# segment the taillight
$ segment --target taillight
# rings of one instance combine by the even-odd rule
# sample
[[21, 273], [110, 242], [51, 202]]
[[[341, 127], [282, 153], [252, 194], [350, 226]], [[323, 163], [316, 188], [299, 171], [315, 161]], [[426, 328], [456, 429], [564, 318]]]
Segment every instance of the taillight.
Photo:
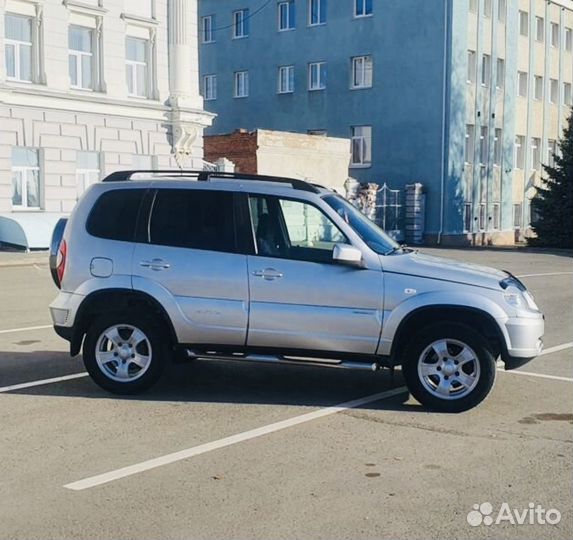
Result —
[[56, 270], [59, 283], [60, 287], [62, 282], [65, 270], [67, 254], [67, 245], [65, 240], [62, 241], [59, 247], [56, 264]]

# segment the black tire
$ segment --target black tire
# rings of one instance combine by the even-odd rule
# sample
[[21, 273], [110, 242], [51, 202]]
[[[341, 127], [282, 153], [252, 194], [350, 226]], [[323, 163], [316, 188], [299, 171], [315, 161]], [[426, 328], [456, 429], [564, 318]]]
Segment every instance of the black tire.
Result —
[[[143, 316], [124, 313], [114, 313], [101, 316], [94, 320], [87, 331], [83, 346], [83, 359], [85, 367], [94, 382], [104, 389], [112, 393], [122, 395], [130, 395], [140, 393], [150, 388], [160, 378], [169, 355], [168, 339], [153, 322]], [[103, 337], [105, 331], [116, 326], [120, 327], [117, 335], [124, 338], [125, 343], [121, 343], [122, 348], [128, 346], [130, 326], [142, 332], [147, 341], [140, 341], [137, 357], [145, 358], [147, 353], [149, 360], [144, 371], [132, 359], [122, 360], [123, 365], [127, 363], [126, 370], [132, 374], [132, 379], [127, 378], [123, 381], [114, 380], [114, 371], [119, 368], [120, 356], [113, 351], [121, 350], [115, 346], [111, 340]], [[119, 358], [110, 360], [101, 367], [95, 355], [104, 344], [110, 354]]]
[[[402, 365], [403, 374], [410, 392], [422, 405], [433, 410], [452, 413], [465, 411], [474, 407], [485, 399], [494, 385], [496, 370], [496, 362], [489, 343], [484, 337], [467, 326], [453, 323], [449, 324], [434, 324], [423, 329], [415, 335], [405, 349]], [[474, 359], [466, 362], [463, 368], [466, 372], [457, 371], [451, 374], [452, 369], [459, 369], [460, 360], [454, 360], [463, 351], [460, 343], [466, 346], [464, 350], [468, 355], [475, 352]], [[445, 342], [446, 355], [440, 356], [431, 345], [436, 343], [438, 348]], [[461, 375], [467, 381], [473, 379], [473, 383], [464, 386], [457, 378]], [[437, 373], [425, 374], [419, 373], [425, 367]], [[448, 393], [439, 395], [442, 383]]]

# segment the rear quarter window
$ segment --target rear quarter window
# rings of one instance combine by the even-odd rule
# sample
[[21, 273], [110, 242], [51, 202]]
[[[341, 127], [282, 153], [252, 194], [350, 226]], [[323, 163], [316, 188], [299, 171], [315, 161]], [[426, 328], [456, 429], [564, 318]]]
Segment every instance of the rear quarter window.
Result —
[[142, 199], [146, 190], [142, 189], [124, 189], [109, 191], [102, 194], [96, 202], [87, 220], [86, 229], [90, 235], [100, 238], [123, 241], [134, 241], [136, 223]]

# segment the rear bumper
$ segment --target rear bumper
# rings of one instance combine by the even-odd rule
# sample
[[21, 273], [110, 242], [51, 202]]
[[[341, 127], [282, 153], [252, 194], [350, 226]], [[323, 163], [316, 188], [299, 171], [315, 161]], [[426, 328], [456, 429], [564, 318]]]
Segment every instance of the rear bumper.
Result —
[[505, 328], [507, 333], [508, 341], [506, 350], [502, 354], [502, 359], [507, 370], [514, 369], [523, 365], [535, 358], [542, 352], [543, 346], [542, 338], [544, 333], [544, 316], [540, 313], [534, 317], [522, 318], [511, 318], [506, 321]]
[[69, 342], [71, 342], [73, 338], [73, 328], [54, 325], [54, 329], [57, 335]]

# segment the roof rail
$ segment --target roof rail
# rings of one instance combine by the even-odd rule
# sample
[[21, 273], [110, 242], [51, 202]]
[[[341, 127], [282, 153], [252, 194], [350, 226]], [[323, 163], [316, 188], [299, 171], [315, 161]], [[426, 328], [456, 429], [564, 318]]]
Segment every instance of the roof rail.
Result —
[[117, 171], [110, 174], [103, 179], [102, 182], [116, 182], [129, 181], [134, 174], [167, 174], [174, 177], [195, 178], [199, 181], [209, 181], [213, 178], [247, 180], [254, 181], [282, 183], [291, 185], [293, 189], [315, 193], [319, 193], [319, 189], [311, 183], [302, 180], [282, 177], [252, 174], [211, 171], [181, 170], [174, 169], [170, 170], [137, 170]]

